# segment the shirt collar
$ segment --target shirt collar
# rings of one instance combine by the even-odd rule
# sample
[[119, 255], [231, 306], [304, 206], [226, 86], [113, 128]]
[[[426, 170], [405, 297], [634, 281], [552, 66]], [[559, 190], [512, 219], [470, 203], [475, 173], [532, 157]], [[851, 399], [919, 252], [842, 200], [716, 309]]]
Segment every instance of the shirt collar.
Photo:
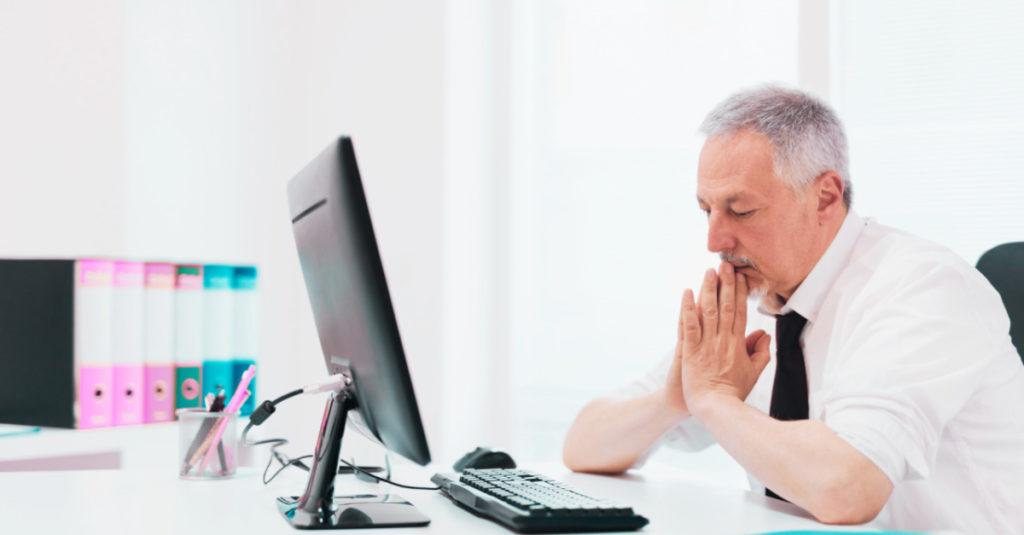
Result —
[[846, 216], [842, 225], [825, 252], [790, 298], [783, 304], [778, 296], [766, 296], [758, 307], [758, 311], [767, 315], [784, 315], [794, 310], [810, 322], [814, 321], [824, 299], [846, 264], [858, 239], [867, 222], [851, 210]]

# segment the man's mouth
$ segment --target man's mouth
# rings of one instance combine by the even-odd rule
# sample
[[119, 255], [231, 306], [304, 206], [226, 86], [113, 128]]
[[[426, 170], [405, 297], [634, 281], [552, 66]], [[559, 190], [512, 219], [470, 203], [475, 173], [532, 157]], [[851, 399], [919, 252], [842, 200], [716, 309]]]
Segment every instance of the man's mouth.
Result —
[[757, 271], [757, 269], [752, 262], [746, 261], [748, 262], [734, 260], [730, 259], [725, 259], [725, 261], [733, 266], [735, 270], [739, 271], [744, 270]]

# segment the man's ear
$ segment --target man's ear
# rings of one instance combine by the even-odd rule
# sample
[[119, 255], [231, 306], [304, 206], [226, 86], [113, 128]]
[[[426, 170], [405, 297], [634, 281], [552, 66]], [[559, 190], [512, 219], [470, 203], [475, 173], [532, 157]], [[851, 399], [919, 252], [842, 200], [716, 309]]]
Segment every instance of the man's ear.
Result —
[[837, 172], [830, 170], [822, 173], [814, 180], [814, 190], [816, 193], [818, 203], [817, 210], [819, 221], [824, 221], [832, 217], [835, 213], [844, 208], [843, 198], [844, 192], [844, 182]]

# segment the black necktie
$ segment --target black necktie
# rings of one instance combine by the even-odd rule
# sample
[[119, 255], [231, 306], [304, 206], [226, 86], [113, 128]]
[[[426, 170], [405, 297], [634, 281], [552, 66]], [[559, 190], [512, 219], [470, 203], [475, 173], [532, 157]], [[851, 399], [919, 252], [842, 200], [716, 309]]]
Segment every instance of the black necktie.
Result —
[[[777, 316], [776, 325], [776, 368], [769, 413], [772, 418], [785, 421], [809, 419], [807, 379], [803, 351], [800, 345], [800, 336], [808, 320], [796, 312], [791, 312], [782, 316]], [[772, 491], [766, 488], [766, 496], [782, 499]]]

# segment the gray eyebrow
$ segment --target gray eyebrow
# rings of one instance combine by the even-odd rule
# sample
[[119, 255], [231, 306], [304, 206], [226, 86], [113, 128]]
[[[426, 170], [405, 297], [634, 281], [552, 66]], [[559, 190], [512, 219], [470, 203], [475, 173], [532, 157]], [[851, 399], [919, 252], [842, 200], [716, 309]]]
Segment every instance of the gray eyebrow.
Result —
[[[739, 193], [730, 196], [725, 199], [725, 204], [731, 204], [743, 198], [749, 196], [743, 193]], [[696, 197], [698, 203], [709, 204], [698, 195]]]

